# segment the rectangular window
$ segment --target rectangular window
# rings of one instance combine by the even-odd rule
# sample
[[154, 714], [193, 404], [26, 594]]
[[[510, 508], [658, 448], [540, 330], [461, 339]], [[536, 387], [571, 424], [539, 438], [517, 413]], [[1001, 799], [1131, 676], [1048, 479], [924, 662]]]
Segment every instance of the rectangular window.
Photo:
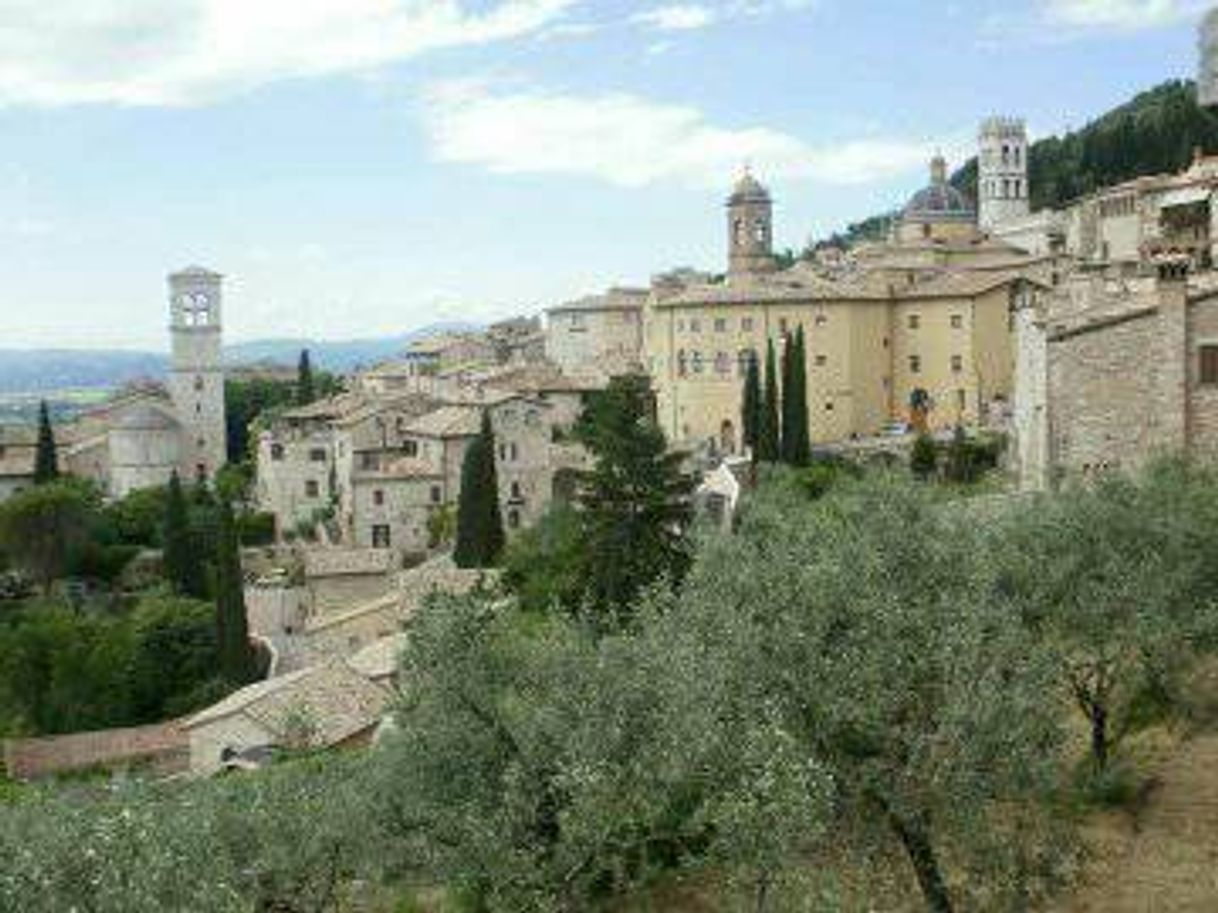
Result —
[[430, 489], [430, 499], [433, 504], [439, 504], [442, 500], [442, 491], [440, 486], [436, 485], [432, 485]]
[[778, 324], [779, 328], [779, 332], [782, 336], [786, 336], [788, 332], [788, 321], [785, 317], [779, 319]]
[[699, 333], [701, 328], [700, 319], [695, 318], [691, 318], [689, 322], [689, 329], [691, 333]]
[[920, 315], [914, 314], [910, 314], [908, 317], [908, 328], [912, 330], [920, 328]]
[[411, 457], [417, 456], [419, 451], [418, 442], [414, 440], [405, 440], [403, 443], [403, 450], [406, 456]]
[[313, 462], [325, 462], [327, 457], [326, 451], [321, 448], [314, 448], [309, 450], [309, 459]]
[[372, 548], [388, 549], [391, 544], [391, 531], [389, 526], [384, 524], [372, 525], [371, 532]]
[[950, 318], [950, 324], [953, 329], [959, 329], [963, 327], [963, 316], [960, 314], [952, 314]]
[[818, 314], [815, 318], [815, 326], [824, 326], [827, 322], [827, 317], [822, 314]]
[[373, 490], [373, 503], [378, 506], [382, 506], [384, 503], [384, 491], [380, 489]]
[[1218, 384], [1218, 344], [1208, 344], [1199, 346], [1200, 364], [1200, 383], [1208, 385]]
[[714, 326], [715, 332], [726, 332], [727, 328], [727, 321], [723, 318], [716, 318], [714, 321]]
[[700, 374], [703, 372], [703, 360], [702, 353], [697, 351], [693, 353], [692, 360], [693, 364], [692, 365], [693, 373]]
[[319, 495], [319, 483], [314, 480], [307, 480], [305, 484], [305, 493], [308, 498], [317, 498]]
[[754, 321], [752, 317], [745, 317], [741, 319], [741, 330], [744, 332], [752, 332], [754, 328]]
[[376, 471], [379, 467], [379, 461], [378, 454], [374, 452], [364, 452], [360, 454], [360, 466], [362, 470], [369, 471]]
[[953, 373], [960, 373], [963, 369], [963, 361], [961, 356], [957, 355], [953, 355], [951, 358], [951, 369]]
[[276, 443], [271, 445], [270, 452], [271, 459], [274, 461], [282, 461], [284, 457], [284, 448], [282, 444]]
[[910, 355], [908, 361], [910, 373], [920, 373], [921, 363], [920, 357], [916, 355]]
[[963, 413], [967, 407], [967, 392], [963, 389], [957, 389], [956, 393], [957, 399], [957, 407], [959, 412]]
[[825, 366], [827, 362], [827, 356], [823, 354], [819, 354], [815, 356], [815, 364], [818, 366]]

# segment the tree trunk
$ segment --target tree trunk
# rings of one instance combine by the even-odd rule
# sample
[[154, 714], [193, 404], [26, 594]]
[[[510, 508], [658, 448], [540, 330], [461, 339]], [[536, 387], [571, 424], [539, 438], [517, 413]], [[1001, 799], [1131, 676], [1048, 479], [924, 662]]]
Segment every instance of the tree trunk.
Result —
[[921, 822], [908, 822], [890, 811], [889, 820], [907, 852], [929, 910], [933, 913], [953, 913], [953, 906], [926, 828]]
[[768, 892], [769, 878], [768, 874], [763, 873], [758, 879], [756, 887], [756, 902], [755, 909], [756, 913], [765, 913], [768, 900]]
[[1098, 704], [1093, 704], [1090, 713], [1092, 754], [1098, 771], [1105, 771], [1108, 762], [1109, 744], [1107, 732], [1107, 723], [1108, 713], [1105, 706]]

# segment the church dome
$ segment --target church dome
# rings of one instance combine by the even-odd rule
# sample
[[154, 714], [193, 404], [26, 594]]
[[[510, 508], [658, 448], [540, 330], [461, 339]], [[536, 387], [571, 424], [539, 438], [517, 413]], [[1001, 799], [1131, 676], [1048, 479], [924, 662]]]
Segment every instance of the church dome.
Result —
[[127, 411], [115, 422], [114, 427], [119, 430], [128, 431], [169, 431], [178, 429], [178, 423], [170, 416], [161, 410], [147, 404], [141, 404]]
[[971, 221], [976, 220], [976, 208], [968, 196], [950, 184], [947, 179], [946, 161], [940, 156], [936, 156], [931, 162], [931, 183], [912, 196], [903, 212], [904, 220], [912, 222]]
[[771, 199], [768, 191], [752, 174], [747, 168], [735, 185], [728, 201], [729, 205], [752, 202], [769, 203]]

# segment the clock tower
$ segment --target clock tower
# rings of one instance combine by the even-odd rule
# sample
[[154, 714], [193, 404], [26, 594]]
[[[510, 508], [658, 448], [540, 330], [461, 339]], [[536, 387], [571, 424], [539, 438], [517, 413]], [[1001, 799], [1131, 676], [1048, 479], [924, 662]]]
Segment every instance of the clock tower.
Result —
[[191, 267], [168, 276], [172, 354], [168, 383], [171, 400], [182, 431], [182, 441], [179, 474], [183, 481], [213, 478], [226, 461], [226, 424], [224, 394], [224, 377], [221, 358], [221, 335], [222, 275], [199, 267]]

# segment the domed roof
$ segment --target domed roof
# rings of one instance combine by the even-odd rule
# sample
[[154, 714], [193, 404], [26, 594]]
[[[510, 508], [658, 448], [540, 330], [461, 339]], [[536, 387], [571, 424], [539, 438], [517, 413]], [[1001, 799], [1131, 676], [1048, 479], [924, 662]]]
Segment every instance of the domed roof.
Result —
[[735, 185], [728, 201], [729, 205], [747, 202], [758, 202], [769, 203], [771, 199], [767, 190], [752, 174], [747, 167]]
[[135, 406], [121, 415], [114, 425], [115, 429], [127, 431], [169, 431], [176, 430], [179, 426], [177, 421], [163, 411], [146, 403]]
[[976, 217], [976, 208], [968, 196], [947, 182], [946, 161], [937, 155], [931, 162], [931, 183], [913, 195], [903, 211], [904, 220], [918, 222], [957, 221], [973, 221]]

